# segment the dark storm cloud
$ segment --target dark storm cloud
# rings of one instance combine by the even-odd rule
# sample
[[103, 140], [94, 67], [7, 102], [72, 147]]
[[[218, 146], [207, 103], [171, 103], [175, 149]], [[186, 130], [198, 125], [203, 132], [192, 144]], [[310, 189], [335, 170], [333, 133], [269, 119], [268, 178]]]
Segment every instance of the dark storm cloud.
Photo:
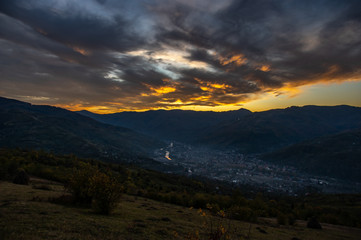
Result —
[[[146, 43], [144, 38], [139, 38], [136, 28], [137, 24], [131, 21], [136, 21], [135, 16], [117, 14], [117, 13], [104, 10], [102, 11], [102, 7], [91, 1], [25, 1], [20, 0], [10, 1], [5, 1], [2, 5], [2, 12], [25, 23], [37, 31], [42, 32], [50, 39], [69, 45], [79, 46], [90, 49], [107, 48], [121, 51], [130, 49]], [[126, 4], [122, 4], [125, 6], [118, 6], [123, 13], [128, 10]], [[66, 4], [59, 4], [62, 2], [66, 2]]]
[[[267, 73], [256, 71], [250, 74], [267, 85], [276, 86], [281, 83], [316, 80], [320, 75], [329, 72], [330, 68], [337, 66], [338, 70], [329, 76], [330, 80], [341, 76], [355, 77], [359, 74], [361, 51], [360, 53], [361, 40], [360, 29], [361, 3], [356, 1], [349, 2], [335, 1], [256, 1], [235, 1], [234, 5], [219, 14], [219, 19], [222, 24], [221, 31], [207, 37], [213, 40], [213, 48], [224, 49], [225, 53], [230, 52], [241, 52], [250, 60], [259, 61], [270, 66], [275, 70]], [[214, 60], [202, 51], [190, 54], [192, 59], [202, 59], [214, 65]], [[234, 69], [241, 75], [248, 70]]]
[[255, 94], [279, 89], [285, 86], [297, 86], [322, 81], [342, 81], [348, 79], [361, 79], [361, 2], [354, 0], [283, 1], [279, 0], [229, 0], [225, 1], [205, 0], [147, 0], [131, 1], [97, 0], [78, 1], [66, 0], [3, 0], [0, 4], [0, 67], [2, 74], [0, 82], [0, 94], [5, 96], [47, 102], [53, 104], [93, 106], [109, 106], [113, 109], [134, 109], [187, 105], [197, 105], [214, 106], [220, 104], [235, 104]]

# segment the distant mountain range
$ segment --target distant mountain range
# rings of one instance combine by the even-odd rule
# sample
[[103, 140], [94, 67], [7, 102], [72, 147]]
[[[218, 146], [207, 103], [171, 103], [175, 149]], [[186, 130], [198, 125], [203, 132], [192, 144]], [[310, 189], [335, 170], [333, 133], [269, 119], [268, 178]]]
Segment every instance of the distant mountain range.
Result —
[[302, 141], [325, 135], [332, 134], [361, 127], [361, 108], [346, 106], [323, 107], [319, 106], [307, 106], [303, 107], [292, 107], [284, 109], [279, 109], [253, 113], [235, 121], [232, 121], [209, 128], [205, 134], [201, 135], [197, 141], [203, 144], [226, 147], [235, 148], [242, 152], [249, 152], [253, 153], [268, 152]]
[[298, 169], [311, 174], [322, 175], [348, 180], [361, 181], [361, 108], [343, 105], [339, 106], [315, 106], [293, 107], [253, 113], [244, 109], [227, 112], [201, 112], [174, 110], [168, 111], [126, 112], [100, 115], [84, 111], [79, 113], [102, 122], [118, 126], [126, 127], [165, 140], [173, 140], [195, 145], [199, 145], [222, 149], [230, 149], [245, 153], [262, 153], [261, 158], [266, 160], [285, 165], [294, 166]]
[[109, 161], [131, 161], [131, 162], [143, 160], [148, 156], [148, 152], [157, 147], [161, 146], [161, 142], [153, 138], [138, 133], [126, 128], [113, 126], [102, 123], [74, 112], [59, 108], [50, 106], [40, 106], [5, 98], [0, 98], [0, 147], [16, 147], [32, 149], [41, 149], [63, 154], [75, 154], [82, 157], [105, 159]]
[[173, 110], [161, 110], [141, 112], [123, 112], [111, 114], [97, 114], [87, 111], [79, 111], [78, 113], [104, 123], [124, 127], [165, 140], [174, 140], [182, 142], [192, 143], [204, 132], [216, 125], [226, 122], [235, 121], [253, 113], [245, 109], [241, 109], [236, 111], [221, 112], [203, 111]]
[[258, 153], [269, 152], [302, 141], [330, 134], [334, 134], [342, 131], [354, 129], [361, 127], [361, 108], [341, 105], [343, 106], [326, 107], [318, 106], [292, 107], [253, 113], [245, 109], [241, 109], [237, 111], [221, 112], [204, 112], [173, 110], [169, 111], [160, 110], [156, 111], [138, 112], [124, 112], [112, 114], [96, 114], [85, 111], [79, 113], [104, 123], [130, 128], [136, 131], [166, 140], [173, 140], [193, 144], [204, 145], [224, 149], [235, 149], [241, 152], [248, 153]]
[[299, 143], [263, 156], [264, 159], [280, 164], [294, 166], [299, 169], [313, 174], [331, 176], [342, 179], [354, 180], [361, 182], [361, 129], [356, 129], [329, 136], [325, 136]]
[[142, 166], [150, 166], [154, 169], [161, 169], [165, 167], [149, 158], [155, 149], [165, 146], [164, 140], [177, 141], [190, 144], [222, 149], [229, 149], [244, 153], [258, 153], [264, 159], [278, 163], [294, 166], [309, 173], [331, 176], [345, 179], [361, 181], [361, 139], [361, 108], [348, 106], [323, 107], [319, 106], [292, 107], [284, 109], [278, 109], [261, 112], [251, 112], [245, 109], [225, 112], [203, 112], [174, 110], [166, 111], [162, 110], [142, 112], [125, 112], [101, 115], [85, 111], [73, 112], [56, 107], [32, 105], [24, 102], [0, 97], [0, 147], [16, 147], [32, 149], [41, 149], [63, 154], [75, 154], [79, 156], [117, 162], [124, 161], [138, 163]]

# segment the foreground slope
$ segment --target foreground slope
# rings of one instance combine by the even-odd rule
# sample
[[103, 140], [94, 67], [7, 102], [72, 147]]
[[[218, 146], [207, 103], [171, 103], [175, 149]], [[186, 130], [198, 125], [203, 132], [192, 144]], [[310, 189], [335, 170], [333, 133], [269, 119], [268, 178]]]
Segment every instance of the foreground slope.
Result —
[[[302, 239], [332, 240], [337, 239], [358, 239], [361, 234], [361, 229], [324, 224], [322, 230], [309, 229], [305, 227], [306, 223], [299, 220], [295, 226], [278, 226], [273, 219], [263, 219], [257, 224], [211, 217], [207, 211], [205, 216], [200, 216], [198, 209], [191, 209], [169, 204], [162, 203], [144, 198], [124, 195], [120, 204], [113, 215], [107, 216], [95, 214], [90, 209], [55, 204], [48, 200], [61, 196], [64, 192], [61, 186], [56, 183], [46, 181], [39, 179], [32, 179], [30, 186], [17, 185], [6, 182], [0, 182], [0, 239], [9, 240], [32, 239], [30, 240], [51, 239], [57, 240], [76, 239], [90, 240], [101, 239], [109, 240], [119, 239], [208, 239], [211, 228], [220, 223], [224, 223], [224, 229], [229, 231], [232, 239], [277, 239], [281, 240]], [[200, 238], [190, 238], [191, 235], [196, 236], [198, 231]]]
[[291, 165], [296, 167], [299, 169], [312, 174], [332, 176], [333, 177], [361, 182], [361, 129], [356, 129], [329, 136], [322, 137], [307, 141], [264, 155], [264, 159], [285, 165]]
[[42, 149], [63, 154], [76, 154], [83, 157], [88, 157], [118, 161], [122, 160], [133, 161], [146, 156], [148, 151], [158, 146], [159, 142], [151, 138], [128, 129], [109, 125], [98, 122], [92, 119], [70, 111], [56, 107], [32, 105], [28, 103], [18, 101], [4, 98], [0, 98], [0, 147], [18, 147], [32, 149]]

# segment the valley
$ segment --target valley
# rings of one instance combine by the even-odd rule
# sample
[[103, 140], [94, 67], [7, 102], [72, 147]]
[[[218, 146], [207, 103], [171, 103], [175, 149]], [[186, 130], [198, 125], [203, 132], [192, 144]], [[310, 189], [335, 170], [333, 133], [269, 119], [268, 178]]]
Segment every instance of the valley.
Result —
[[124, 112], [112, 114], [96, 114], [84, 111], [76, 112], [49, 106], [40, 106], [5, 98], [0, 98], [0, 146], [9, 148], [40, 149], [58, 154], [74, 154], [80, 157], [94, 158], [105, 162], [134, 164], [148, 169], [187, 176], [198, 176], [228, 183], [238, 187], [250, 186], [263, 192], [287, 194], [293, 196], [310, 192], [335, 193], [361, 193], [361, 161], [361, 132], [360, 128], [361, 116], [361, 108], [341, 105], [332, 107], [312, 106], [286, 108], [254, 113], [244, 109], [225, 112], [202, 112], [174, 110], [170, 111]]
[[200, 176], [227, 182], [239, 187], [243, 185], [249, 185], [260, 189], [266, 192], [281, 193], [296, 196], [309, 193], [309, 191], [327, 193], [357, 193], [361, 192], [361, 183], [353, 181], [342, 180], [326, 176], [319, 176], [303, 172], [292, 166], [276, 164], [268, 161], [262, 160], [260, 155], [254, 154], [242, 154], [234, 150], [228, 151], [217, 150], [204, 147], [197, 147], [177, 142], [170, 142], [162, 148], [154, 150], [154, 159], [166, 165], [176, 166], [173, 171], [167, 171], [170, 173], [180, 174], [190, 176]]

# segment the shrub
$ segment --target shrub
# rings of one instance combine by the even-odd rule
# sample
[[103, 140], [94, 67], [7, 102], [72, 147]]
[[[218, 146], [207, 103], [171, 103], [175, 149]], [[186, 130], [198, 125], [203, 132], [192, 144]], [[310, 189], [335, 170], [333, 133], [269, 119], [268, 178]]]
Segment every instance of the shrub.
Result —
[[91, 191], [90, 191], [92, 198], [92, 208], [97, 212], [103, 214], [109, 214], [115, 209], [119, 202], [121, 195], [122, 187], [117, 180], [108, 173], [108, 174], [103, 173], [98, 171], [90, 180], [91, 184]]
[[213, 203], [211, 204], [207, 203], [206, 208], [213, 214], [217, 214], [221, 210], [218, 204], [217, 203]]
[[18, 161], [17, 161], [14, 159], [9, 159], [4, 157], [0, 157], [0, 180], [12, 180], [17, 172], [18, 172], [19, 166]]
[[16, 175], [13, 180], [13, 183], [18, 184], [24, 185], [28, 185], [29, 183], [29, 177], [27, 173], [23, 169], [19, 169]]
[[97, 170], [89, 165], [84, 165], [83, 168], [75, 170], [73, 174], [70, 178], [66, 186], [66, 187], [72, 195], [75, 202], [79, 204], [90, 204], [92, 201], [91, 184], [90, 179], [95, 175]]
[[81, 170], [75, 170], [73, 175], [69, 180], [67, 187], [73, 196], [74, 202], [82, 204], [91, 204], [92, 208], [97, 212], [103, 214], [110, 214], [118, 204], [120, 199], [121, 193], [123, 189], [119, 182], [112, 176], [110, 172], [105, 173], [100, 171], [96, 168], [89, 165], [85, 165]]
[[204, 239], [200, 236], [203, 235], [208, 239], [211, 240], [215, 240], [230, 239], [231, 237], [230, 232], [231, 234], [231, 227], [229, 219], [225, 219], [225, 212], [221, 210], [216, 215], [216, 217], [212, 217], [206, 214], [206, 212], [201, 209], [199, 209], [198, 213], [202, 216], [204, 221], [203, 222], [201, 229], [197, 229], [193, 232], [188, 233], [188, 234], [185, 239], [193, 240], [197, 240]]

